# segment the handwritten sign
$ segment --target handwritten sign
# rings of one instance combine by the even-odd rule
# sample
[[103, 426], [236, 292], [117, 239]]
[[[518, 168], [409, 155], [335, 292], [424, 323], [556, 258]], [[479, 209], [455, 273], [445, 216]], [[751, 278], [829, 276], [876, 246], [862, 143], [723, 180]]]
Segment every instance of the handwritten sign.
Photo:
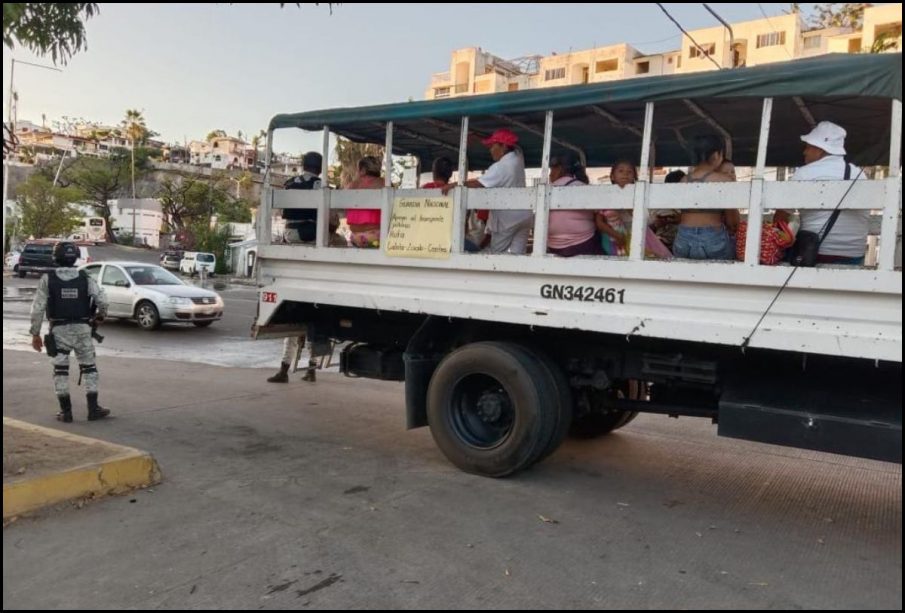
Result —
[[453, 199], [449, 197], [423, 197], [419, 198], [395, 198], [386, 247], [387, 256], [439, 259], [445, 259], [449, 257], [451, 250], [453, 207]]

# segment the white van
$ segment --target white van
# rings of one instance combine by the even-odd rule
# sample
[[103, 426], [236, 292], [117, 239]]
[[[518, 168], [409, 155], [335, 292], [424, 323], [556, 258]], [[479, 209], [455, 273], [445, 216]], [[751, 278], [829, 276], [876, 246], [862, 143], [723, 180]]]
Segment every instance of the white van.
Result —
[[180, 263], [179, 269], [181, 273], [193, 276], [202, 272], [209, 276], [213, 276], [216, 265], [216, 257], [213, 253], [199, 252], [185, 252]]

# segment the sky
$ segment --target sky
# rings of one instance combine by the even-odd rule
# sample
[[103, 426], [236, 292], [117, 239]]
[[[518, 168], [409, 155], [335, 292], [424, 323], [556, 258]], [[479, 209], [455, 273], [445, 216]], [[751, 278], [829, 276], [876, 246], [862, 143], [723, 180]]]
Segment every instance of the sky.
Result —
[[[448, 71], [451, 51], [475, 45], [502, 58], [559, 53], [625, 42], [648, 54], [680, 48], [680, 33], [655, 4], [616, 5], [598, 4], [351, 4], [329, 5], [264, 3], [260, 4], [100, 4], [100, 13], [86, 23], [87, 49], [77, 53], [59, 72], [18, 64], [22, 61], [52, 65], [50, 56], [38, 57], [22, 48], [4, 49], [4, 120], [8, 113], [10, 58], [16, 58], [15, 88], [19, 95], [18, 119], [40, 123], [43, 113], [49, 121], [67, 116], [110, 125], [119, 124], [128, 109], [142, 109], [148, 125], [163, 141], [180, 143], [202, 138], [213, 129], [250, 135], [264, 129], [275, 114], [423, 99], [433, 73]], [[788, 3], [718, 3], [708, 5], [729, 23], [782, 14]], [[718, 21], [699, 4], [663, 4], [685, 29], [716, 26]], [[276, 132], [276, 149], [287, 152], [320, 147], [320, 136], [284, 130]]]

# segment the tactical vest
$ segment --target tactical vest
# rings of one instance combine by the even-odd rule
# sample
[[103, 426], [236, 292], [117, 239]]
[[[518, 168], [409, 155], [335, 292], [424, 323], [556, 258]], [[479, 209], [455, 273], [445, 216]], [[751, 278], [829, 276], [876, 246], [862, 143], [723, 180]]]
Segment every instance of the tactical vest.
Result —
[[[316, 209], [283, 209], [283, 219], [288, 220], [287, 228], [296, 228], [303, 223], [312, 223], [316, 221], [317, 213]], [[293, 189], [312, 190], [320, 178], [316, 176], [312, 176], [306, 179], [303, 175], [291, 179], [284, 184], [284, 189]]]
[[48, 302], [47, 313], [49, 321], [56, 323], [87, 322], [90, 318], [91, 301], [88, 291], [88, 277], [84, 272], [80, 272], [76, 278], [68, 281], [61, 280], [54, 271], [48, 274]]

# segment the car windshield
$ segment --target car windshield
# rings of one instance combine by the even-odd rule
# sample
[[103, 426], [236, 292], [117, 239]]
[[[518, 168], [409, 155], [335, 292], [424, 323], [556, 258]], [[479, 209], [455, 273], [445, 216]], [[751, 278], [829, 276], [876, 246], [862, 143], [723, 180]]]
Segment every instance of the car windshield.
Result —
[[200, 262], [208, 263], [214, 261], [214, 256], [210, 254], [198, 254], [196, 259]]
[[161, 267], [148, 265], [150, 266], [127, 266], [126, 270], [136, 285], [183, 285], [181, 280]]

